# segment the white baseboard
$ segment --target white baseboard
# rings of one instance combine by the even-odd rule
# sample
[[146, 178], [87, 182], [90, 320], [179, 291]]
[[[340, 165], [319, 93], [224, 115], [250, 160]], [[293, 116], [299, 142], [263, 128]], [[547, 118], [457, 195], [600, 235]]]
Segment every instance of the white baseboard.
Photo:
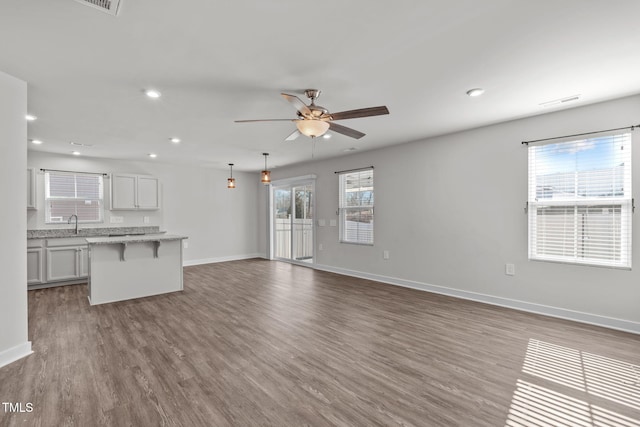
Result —
[[253, 254], [236, 255], [213, 258], [202, 259], [192, 260], [183, 261], [183, 266], [192, 266], [206, 264], [223, 262], [256, 258], [264, 258], [264, 254], [255, 253]]
[[640, 323], [636, 322], [555, 307], [478, 293], [396, 278], [329, 266], [316, 264], [310, 266], [316, 269], [375, 281], [393, 285], [425, 291], [489, 304], [569, 320], [608, 328], [636, 334], [640, 334]]
[[20, 359], [29, 355], [33, 353], [31, 347], [31, 343], [32, 342], [28, 341], [22, 344], [21, 344], [0, 352], [0, 368]]

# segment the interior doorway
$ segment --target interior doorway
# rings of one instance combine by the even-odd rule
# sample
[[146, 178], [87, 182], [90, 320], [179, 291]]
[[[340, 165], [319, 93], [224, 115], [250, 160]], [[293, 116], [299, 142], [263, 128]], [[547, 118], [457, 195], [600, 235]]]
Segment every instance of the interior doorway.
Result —
[[315, 179], [305, 179], [282, 184], [274, 183], [271, 188], [272, 192], [271, 196], [272, 224], [271, 243], [273, 258], [291, 262], [314, 263], [314, 243], [315, 231], [314, 222], [315, 200]]

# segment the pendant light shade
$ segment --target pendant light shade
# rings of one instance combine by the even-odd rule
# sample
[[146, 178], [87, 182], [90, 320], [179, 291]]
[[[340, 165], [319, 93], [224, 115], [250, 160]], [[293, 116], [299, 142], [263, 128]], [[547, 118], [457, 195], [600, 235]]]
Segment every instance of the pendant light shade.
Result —
[[329, 128], [329, 123], [325, 121], [313, 119], [306, 119], [304, 120], [296, 120], [296, 125], [299, 131], [306, 136], [314, 138], [323, 135]]
[[229, 164], [230, 168], [230, 176], [227, 180], [227, 188], [231, 189], [236, 188], [235, 178], [233, 178], [232, 174], [232, 170], [233, 164], [231, 163]]
[[263, 155], [265, 159], [265, 166], [263, 171], [261, 171], [261, 182], [266, 185], [270, 184], [271, 182], [270, 172], [267, 167], [267, 157], [270, 153], [263, 153]]

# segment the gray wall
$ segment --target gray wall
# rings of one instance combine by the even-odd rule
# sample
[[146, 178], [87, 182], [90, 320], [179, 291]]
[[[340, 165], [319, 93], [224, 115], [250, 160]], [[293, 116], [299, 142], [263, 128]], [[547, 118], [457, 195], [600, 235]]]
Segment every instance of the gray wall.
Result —
[[27, 88], [26, 83], [0, 72], [0, 168], [2, 175], [0, 182], [0, 197], [3, 207], [2, 221], [0, 221], [0, 233], [2, 245], [0, 245], [0, 293], [0, 367], [31, 353], [31, 344], [28, 340], [27, 322], [26, 257], [26, 219], [25, 215], [26, 197], [26, 148], [27, 132], [25, 116], [27, 107]]
[[[80, 224], [80, 228], [156, 225], [170, 233], [188, 235], [188, 248], [183, 250], [184, 262], [187, 265], [256, 256], [258, 252], [258, 224], [256, 202], [259, 187], [255, 174], [234, 171], [238, 187], [232, 190], [225, 188], [228, 171], [191, 166], [180, 166], [148, 161], [128, 161], [68, 156], [32, 151], [28, 152], [28, 165], [37, 169], [38, 193], [38, 210], [27, 212], [29, 229], [65, 228], [69, 225], [48, 225], [44, 223], [44, 176], [38, 169], [45, 168], [89, 172], [111, 173], [116, 172], [152, 175], [158, 177], [161, 183], [161, 209], [157, 211], [109, 211], [109, 200], [110, 178], [105, 179], [105, 224]], [[111, 215], [122, 216], [125, 221], [121, 225], [108, 222]], [[149, 224], [143, 222], [143, 216], [149, 216]]]
[[[527, 251], [527, 217], [523, 210], [527, 197], [527, 150], [520, 141], [633, 125], [640, 121], [640, 95], [594, 105], [546, 114], [407, 144], [274, 170], [273, 180], [310, 174], [317, 174], [317, 219], [337, 219], [338, 183], [334, 171], [374, 165], [375, 169], [375, 246], [361, 246], [338, 243], [338, 227], [317, 227], [316, 242], [317, 268], [325, 269], [522, 309], [640, 332], [640, 273], [639, 226], [633, 231], [634, 247], [633, 263], [636, 267], [633, 271], [529, 261]], [[640, 146], [634, 145], [633, 189], [640, 192]], [[505, 276], [505, 263], [515, 263], [515, 276]], [[260, 236], [267, 236], [266, 221], [260, 221]], [[261, 211], [267, 212], [265, 197], [260, 197]], [[262, 253], [266, 253], [266, 237], [260, 241]], [[383, 260], [383, 250], [390, 250], [390, 260]], [[634, 139], [640, 142], [640, 130], [635, 130]], [[324, 251], [317, 251], [319, 243], [323, 245]], [[357, 144], [366, 145], [366, 139]]]

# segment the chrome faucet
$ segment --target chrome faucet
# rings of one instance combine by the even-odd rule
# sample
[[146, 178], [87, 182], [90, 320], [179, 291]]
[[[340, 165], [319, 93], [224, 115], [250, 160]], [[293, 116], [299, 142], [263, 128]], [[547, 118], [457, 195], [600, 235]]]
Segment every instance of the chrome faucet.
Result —
[[72, 218], [76, 217], [75, 218], [75, 234], [78, 234], [78, 218], [76, 214], [72, 214], [69, 218], [68, 220], [68, 224], [71, 224]]

